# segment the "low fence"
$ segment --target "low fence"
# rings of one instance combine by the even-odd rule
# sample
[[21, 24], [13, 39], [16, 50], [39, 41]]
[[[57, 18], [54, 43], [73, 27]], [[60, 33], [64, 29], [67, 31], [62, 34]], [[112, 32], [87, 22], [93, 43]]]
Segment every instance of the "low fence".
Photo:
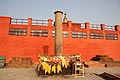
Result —
[[[28, 25], [28, 19], [24, 19], [12, 18], [11, 20], [11, 24], [15, 24]], [[44, 26], [48, 26], [48, 20], [36, 20], [32, 19], [32, 25]], [[52, 24], [53, 26], [53, 21]]]
[[11, 24], [28, 24], [28, 19], [22, 19], [12, 18], [11, 20]]
[[110, 30], [115, 31], [115, 26], [107, 25], [105, 25], [105, 30]]
[[48, 20], [32, 20], [32, 25], [37, 25], [44, 26], [48, 26]]
[[102, 30], [101, 27], [101, 25], [97, 24], [90, 24], [90, 29]]

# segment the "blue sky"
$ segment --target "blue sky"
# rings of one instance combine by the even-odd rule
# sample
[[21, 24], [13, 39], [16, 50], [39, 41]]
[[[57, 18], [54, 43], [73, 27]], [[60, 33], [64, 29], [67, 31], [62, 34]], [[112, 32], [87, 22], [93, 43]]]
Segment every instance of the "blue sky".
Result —
[[54, 11], [59, 10], [60, 10], [67, 13], [67, 15], [68, 19], [73, 21], [74, 22], [82, 23], [86, 22], [90, 22], [92, 24], [99, 24], [104, 23], [110, 25], [120, 24], [120, 0], [0, 0], [0, 16], [10, 16], [14, 18], [26, 18], [31, 17], [31, 18], [40, 20], [45, 19], [52, 18], [54, 21]]

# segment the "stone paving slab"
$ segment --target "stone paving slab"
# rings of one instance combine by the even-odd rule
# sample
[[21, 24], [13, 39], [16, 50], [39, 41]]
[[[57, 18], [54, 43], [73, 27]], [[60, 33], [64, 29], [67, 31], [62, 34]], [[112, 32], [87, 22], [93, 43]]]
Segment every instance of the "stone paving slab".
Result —
[[74, 78], [74, 76], [70, 75], [56, 75], [50, 76], [46, 75], [38, 76], [37, 75], [35, 71], [35, 68], [4, 68], [0, 69], [0, 80], [104, 80], [104, 79], [94, 74], [94, 73], [99, 74], [103, 73], [104, 72], [109, 72], [111, 73], [120, 75], [120, 67], [114, 67], [112, 68], [85, 68], [85, 77]]

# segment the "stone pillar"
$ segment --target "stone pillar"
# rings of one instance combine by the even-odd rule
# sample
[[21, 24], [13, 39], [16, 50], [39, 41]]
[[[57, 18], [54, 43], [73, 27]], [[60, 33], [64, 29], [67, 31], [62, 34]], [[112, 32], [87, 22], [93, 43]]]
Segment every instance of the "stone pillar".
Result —
[[62, 16], [63, 12], [59, 11], [56, 11], [54, 12], [55, 16], [55, 49], [54, 54], [57, 55], [62, 55], [63, 51], [62, 46]]

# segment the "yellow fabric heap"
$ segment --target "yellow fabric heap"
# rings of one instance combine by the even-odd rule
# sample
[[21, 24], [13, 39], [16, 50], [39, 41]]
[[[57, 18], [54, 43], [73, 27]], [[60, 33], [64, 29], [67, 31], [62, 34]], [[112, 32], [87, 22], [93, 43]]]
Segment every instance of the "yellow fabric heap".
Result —
[[56, 66], [54, 66], [56, 65], [52, 66], [52, 73], [53, 71], [56, 75]]
[[45, 75], [48, 71], [48, 74], [50, 74], [51, 67], [52, 66], [45, 62], [42, 62], [43, 70], [45, 70]]
[[65, 65], [66, 69], [69, 65], [69, 62], [68, 61], [64, 59], [65, 58], [61, 56], [62, 62], [62, 66], [63, 68]]
[[[45, 75], [46, 73], [50, 74], [51, 72], [51, 71], [55, 73], [56, 75], [56, 70], [57, 68], [57, 73], [63, 72], [62, 71], [62, 67], [63, 67], [67, 68], [69, 65], [68, 59], [67, 61], [63, 56], [60, 56], [60, 58], [62, 61], [62, 66], [61, 68], [61, 64], [57, 64], [57, 67], [55, 63], [54, 66], [53, 65], [51, 69], [51, 64], [50, 66], [47, 62], [50, 61], [45, 57], [39, 56], [39, 64], [41, 64], [43, 68], [44, 71], [45, 69]], [[48, 61], [46, 62], [45, 62], [43, 61]]]
[[57, 64], [57, 72], [58, 74], [61, 70], [62, 73], [61, 65]]
[[51, 65], [49, 65], [48, 68], [48, 74], [52, 73], [51, 72]]
[[69, 63], [66, 59], [65, 64], [66, 69], [69, 65]]
[[39, 57], [44, 61], [49, 61], [47, 57]]

